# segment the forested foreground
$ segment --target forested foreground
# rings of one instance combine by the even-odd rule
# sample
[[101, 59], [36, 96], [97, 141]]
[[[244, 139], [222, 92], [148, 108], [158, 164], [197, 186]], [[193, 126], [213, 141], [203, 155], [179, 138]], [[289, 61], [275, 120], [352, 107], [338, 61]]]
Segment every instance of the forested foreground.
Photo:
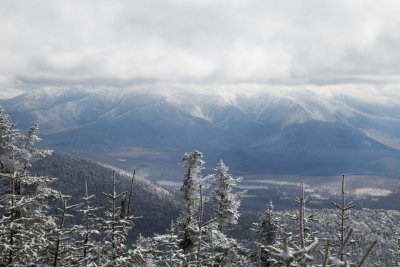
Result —
[[[0, 108], [0, 174], [1, 178], [0, 193], [0, 266], [7, 266], [374, 266], [376, 251], [380, 249], [390, 250], [385, 262], [380, 262], [381, 266], [399, 266], [400, 246], [397, 233], [384, 228], [375, 236], [370, 234], [367, 229], [362, 229], [352, 211], [354, 204], [346, 200], [344, 175], [337, 203], [332, 203], [332, 212], [318, 223], [318, 214], [305, 208], [309, 200], [300, 181], [299, 195], [294, 197], [296, 205], [295, 211], [286, 216], [274, 211], [272, 203], [267, 203], [265, 211], [249, 225], [256, 241], [252, 242], [232, 238], [230, 229], [240, 220], [240, 200], [246, 192], [232, 189], [241, 180], [232, 176], [227, 166], [221, 161], [216, 167], [212, 175], [202, 176], [204, 165], [201, 152], [195, 151], [185, 154], [182, 161], [183, 177], [181, 191], [182, 209], [176, 221], [172, 221], [166, 234], [146, 238], [140, 237], [132, 244], [128, 238], [129, 233], [135, 230], [135, 221], [140, 220], [141, 214], [133, 214], [132, 190], [128, 187], [125, 191], [117, 191], [118, 186], [115, 172], [109, 177], [111, 186], [107, 191], [95, 196], [86, 182], [82, 184], [83, 192], [82, 196], [68, 196], [50, 185], [56, 178], [44, 176], [33, 176], [29, 171], [34, 161], [44, 158], [52, 152], [36, 148], [38, 126], [35, 125], [22, 135], [13, 125], [9, 117]], [[94, 205], [96, 197], [108, 200], [103, 207]], [[381, 234], [393, 243], [382, 246], [379, 242]], [[371, 224], [385, 221], [384, 217], [375, 219]], [[81, 224], [71, 223], [78, 221], [73, 216], [80, 217]]]
[[[395, 258], [393, 250], [398, 247], [398, 240], [394, 238], [396, 229], [399, 229], [400, 211], [376, 209], [353, 209], [348, 212], [350, 224], [353, 229], [353, 240], [358, 242], [352, 242], [350, 247], [354, 254], [361, 255], [365, 250], [373, 241], [377, 240], [378, 242], [371, 252], [363, 266], [399, 266], [393, 263]], [[311, 222], [310, 227], [313, 231], [318, 232], [319, 239], [326, 240], [334, 240], [337, 233], [337, 212], [332, 209], [319, 209], [317, 210], [308, 210], [309, 213], [318, 213], [318, 220]], [[235, 236], [243, 244], [247, 247], [255, 247], [256, 243], [254, 241], [257, 237], [251, 229], [254, 222], [259, 220], [259, 217], [262, 216], [262, 212], [244, 212], [238, 220], [238, 224], [233, 226], [228, 233], [231, 236]], [[281, 223], [285, 225], [284, 230], [294, 233], [297, 228], [297, 222], [291, 218], [295, 210], [280, 210], [275, 212], [275, 215], [281, 219]], [[317, 258], [321, 258], [324, 242], [320, 242], [317, 249], [312, 252], [312, 255]]]

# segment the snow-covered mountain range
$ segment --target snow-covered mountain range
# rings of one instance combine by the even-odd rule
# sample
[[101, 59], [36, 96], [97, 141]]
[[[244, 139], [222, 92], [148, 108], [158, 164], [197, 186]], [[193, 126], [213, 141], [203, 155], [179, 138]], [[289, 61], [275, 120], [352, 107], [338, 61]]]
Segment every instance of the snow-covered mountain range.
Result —
[[212, 168], [222, 158], [233, 171], [246, 174], [277, 173], [309, 175], [365, 174], [400, 177], [400, 107], [392, 102], [367, 101], [344, 93], [327, 95], [310, 90], [271, 90], [254, 93], [225, 90], [201, 91], [197, 90], [164, 88], [153, 90], [145, 88], [130, 90], [105, 89], [101, 90], [65, 89], [40, 89], [0, 102], [20, 129], [28, 128], [31, 122], [38, 121], [41, 125], [42, 145], [51, 148], [119, 166], [126, 169], [139, 168], [144, 175], [148, 173], [157, 179], [179, 179], [179, 162], [184, 152], [196, 149], [204, 152], [208, 168]]

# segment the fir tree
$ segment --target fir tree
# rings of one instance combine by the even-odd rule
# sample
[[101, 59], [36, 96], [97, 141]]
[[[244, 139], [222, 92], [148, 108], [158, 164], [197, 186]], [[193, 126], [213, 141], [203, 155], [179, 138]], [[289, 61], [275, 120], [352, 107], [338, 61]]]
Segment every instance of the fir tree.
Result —
[[276, 245], [282, 226], [280, 222], [280, 217], [277, 216], [274, 211], [274, 207], [271, 200], [267, 205], [266, 210], [261, 218], [260, 222], [253, 224], [253, 230], [257, 237], [258, 241], [257, 248], [258, 246], [257, 256], [258, 266], [267, 267], [272, 266], [271, 260], [268, 251], [264, 249], [268, 246]]
[[353, 262], [350, 260], [342, 260], [341, 261], [340, 256], [344, 254], [344, 251], [346, 247], [349, 243], [350, 242], [353, 231], [354, 230], [350, 229], [347, 234], [342, 245], [336, 253], [336, 255], [331, 256], [330, 253], [330, 245], [329, 241], [325, 248], [325, 252], [322, 267], [351, 267], [349, 266], [362, 267], [365, 262], [365, 261], [372, 250], [377, 243], [377, 241], [374, 241], [368, 248], [364, 255], [360, 257], [357, 261], [358, 262]]
[[[336, 235], [337, 239], [333, 243], [337, 250], [340, 248], [343, 248], [340, 253], [339, 257], [342, 262], [346, 258], [351, 258], [351, 253], [344, 244], [345, 244], [345, 239], [350, 229], [349, 209], [350, 210], [356, 206], [351, 202], [347, 202], [345, 188], [345, 175], [342, 175], [341, 190], [341, 203], [331, 202], [335, 207], [338, 211], [337, 216], [337, 220], [335, 220], [336, 227]], [[349, 240], [350, 244], [352, 240]]]
[[68, 206], [67, 201], [72, 197], [64, 195], [59, 190], [59, 199], [61, 203], [61, 208], [58, 209], [60, 213], [58, 216], [58, 224], [56, 229], [51, 233], [50, 240], [54, 244], [52, 250], [54, 255], [53, 259], [54, 258], [52, 266], [56, 267], [61, 266], [70, 265], [74, 258], [75, 253], [77, 248], [73, 245], [71, 234], [73, 229], [66, 227], [66, 219], [73, 216], [70, 213], [71, 211], [79, 206], [79, 204]]
[[14, 128], [14, 126], [10, 119], [8, 115], [4, 113], [4, 111], [0, 106], [0, 173], [5, 174], [13, 174], [15, 170], [15, 165], [14, 159], [16, 151], [18, 151], [17, 140], [20, 140], [22, 136], [20, 132]]
[[96, 214], [96, 213], [100, 208], [92, 206], [92, 202], [96, 195], [89, 195], [87, 181], [85, 178], [85, 194], [81, 198], [81, 206], [77, 211], [82, 214], [83, 218], [83, 225], [74, 225], [74, 233], [77, 235], [75, 244], [76, 248], [75, 258], [71, 261], [79, 265], [88, 266], [91, 262], [95, 262], [97, 257], [97, 248], [98, 244], [96, 240], [96, 236], [98, 238], [100, 234], [99, 229], [100, 224], [100, 220]]
[[211, 266], [215, 267], [220, 266], [227, 266], [225, 267], [234, 266], [253, 266], [250, 256], [250, 251], [242, 246], [236, 239], [227, 237], [226, 235], [217, 229], [217, 225], [213, 226], [210, 226], [210, 230], [205, 243], [205, 255], [203, 262], [205, 266]]
[[214, 216], [218, 225], [218, 228], [221, 232], [225, 226], [229, 224], [236, 224], [239, 217], [238, 209], [240, 205], [240, 198], [246, 191], [236, 192], [237, 193], [232, 192], [233, 188], [237, 183], [241, 181], [241, 178], [234, 178], [229, 172], [229, 168], [225, 165], [223, 161], [221, 160], [215, 169], [216, 173], [214, 177], [214, 188], [212, 192], [212, 203], [214, 212]]
[[318, 244], [319, 240], [310, 230], [306, 225], [308, 221], [315, 219], [315, 214], [311, 214], [308, 216], [306, 216], [305, 207], [306, 203], [307, 203], [311, 200], [305, 197], [304, 190], [304, 184], [305, 183], [301, 182], [301, 189], [300, 196], [295, 198], [295, 200], [298, 204], [298, 213], [292, 217], [298, 222], [297, 232], [299, 233], [295, 237], [296, 241], [292, 241], [293, 237], [284, 237], [282, 246], [277, 246], [271, 245], [267, 246], [267, 250], [270, 254], [273, 259], [287, 267], [289, 267], [296, 263], [300, 267], [304, 266], [308, 266], [308, 263], [313, 261], [313, 257], [311, 255], [312, 249], [313, 251]]
[[196, 244], [198, 233], [198, 227], [196, 214], [199, 203], [199, 185], [200, 173], [203, 168], [204, 161], [202, 159], [202, 153], [196, 150], [185, 154], [182, 163], [184, 171], [183, 182], [181, 189], [183, 194], [184, 210], [183, 210], [179, 220], [180, 231], [179, 236], [180, 240], [180, 245], [183, 250], [185, 255], [189, 256], [189, 254]]
[[21, 135], [13, 126], [9, 118], [0, 107], [0, 177], [2, 182], [1, 187], [2, 193], [0, 201], [0, 242], [1, 246], [0, 255], [1, 265], [40, 264], [48, 263], [49, 257], [47, 250], [50, 243], [49, 234], [56, 227], [53, 219], [47, 215], [48, 201], [57, 197], [57, 192], [48, 187], [48, 183], [54, 179], [46, 177], [34, 177], [29, 174], [28, 168], [35, 160], [48, 154], [50, 152], [34, 148], [34, 144], [40, 139], [35, 135], [39, 127], [36, 125], [30, 128], [25, 136]]
[[[352, 252], [348, 249], [350, 244], [354, 244], [356, 242], [351, 239], [354, 230], [350, 226], [349, 211], [355, 207], [352, 202], [347, 202], [345, 188], [345, 175], [342, 175], [341, 190], [341, 203], [331, 202], [335, 207], [338, 211], [337, 216], [337, 220], [335, 220], [336, 227], [336, 239], [332, 242], [328, 241], [326, 245], [323, 264], [322, 266], [362, 266], [362, 265], [377, 242], [376, 240], [370, 245], [368, 249], [365, 253], [357, 262], [353, 262], [352, 257]], [[329, 250], [332, 244], [334, 248], [333, 253]]]
[[144, 267], [165, 266], [169, 266], [163, 262], [156, 258], [157, 252], [156, 247], [157, 249], [157, 242], [154, 242], [154, 239], [148, 238], [143, 238], [140, 234], [135, 246], [135, 248], [128, 251], [126, 259], [123, 264], [117, 266], [130, 266], [134, 267], [139, 266]]
[[178, 237], [176, 229], [176, 225], [172, 221], [170, 228], [166, 234], [160, 235], [155, 235], [151, 240], [152, 246], [147, 247], [155, 247], [153, 255], [155, 259], [154, 260], [154, 265], [158, 266], [177, 267], [182, 266], [185, 258], [183, 251], [179, 246]]
[[[103, 195], [107, 197], [110, 202], [111, 206], [105, 213], [105, 217], [103, 221], [103, 233], [106, 235], [103, 241], [102, 254], [106, 265], [113, 265], [120, 266], [127, 263], [128, 255], [127, 240], [128, 232], [133, 226], [133, 216], [127, 216], [121, 212], [123, 212], [123, 205], [126, 205], [126, 192], [119, 194], [117, 194], [116, 190], [115, 171], [112, 172], [112, 187], [110, 193], [103, 193]], [[121, 199], [121, 204], [118, 208], [118, 199]]]

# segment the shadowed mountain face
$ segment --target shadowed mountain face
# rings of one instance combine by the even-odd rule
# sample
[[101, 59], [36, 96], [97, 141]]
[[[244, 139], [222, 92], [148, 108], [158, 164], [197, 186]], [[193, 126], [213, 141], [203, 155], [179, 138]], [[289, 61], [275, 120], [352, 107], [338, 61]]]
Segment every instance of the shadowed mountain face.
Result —
[[400, 177], [400, 107], [367, 103], [347, 96], [323, 97], [310, 91], [254, 94], [192, 93], [158, 93], [151, 91], [119, 91], [107, 90], [92, 92], [75, 89], [65, 90], [46, 90], [31, 92], [1, 103], [21, 129], [27, 128], [33, 120], [41, 123], [42, 145], [48, 147], [116, 165], [128, 169], [138, 168], [155, 179], [181, 179], [180, 168], [178, 164], [184, 152], [197, 149], [203, 152], [208, 166], [213, 167], [221, 157], [234, 171], [252, 174], [261, 173], [284, 173], [302, 175], [334, 175], [344, 173], [365, 174]]
[[[94, 195], [92, 206], [101, 207], [97, 215], [102, 217], [105, 211], [110, 208], [111, 203], [102, 193], [111, 193], [112, 187], [112, 167], [104, 166], [89, 160], [72, 157], [62, 153], [54, 152], [53, 154], [41, 159], [34, 163], [30, 170], [33, 175], [54, 177], [58, 178], [51, 186], [56, 189], [61, 190], [64, 194], [72, 196], [70, 203], [82, 203], [81, 197], [85, 195], [85, 179], [87, 180], [89, 195]], [[132, 240], [137, 237], [140, 233], [145, 236], [152, 236], [155, 232], [162, 233], [169, 227], [171, 220], [176, 220], [179, 214], [180, 206], [179, 199], [171, 193], [158, 185], [139, 176], [136, 176], [133, 182], [131, 191], [131, 175], [117, 169], [116, 172], [116, 188], [117, 194], [124, 192], [131, 192], [131, 200], [130, 213], [141, 218], [135, 219], [135, 226], [131, 234]], [[81, 223], [83, 218], [81, 214], [75, 214], [74, 218], [69, 219], [67, 223]]]

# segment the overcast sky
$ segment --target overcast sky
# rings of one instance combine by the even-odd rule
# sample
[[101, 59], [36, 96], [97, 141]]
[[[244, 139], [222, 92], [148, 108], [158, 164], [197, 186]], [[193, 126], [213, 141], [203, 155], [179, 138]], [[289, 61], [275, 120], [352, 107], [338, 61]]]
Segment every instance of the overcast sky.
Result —
[[0, 97], [10, 96], [21, 91], [46, 86], [101, 86], [124, 87], [142, 83], [217, 84], [229, 84], [246, 83], [272, 85], [324, 87], [328, 86], [352, 85], [357, 87], [394, 88], [400, 83], [400, 2], [396, 0], [391, 1], [333, 0], [275, 0], [181, 0], [71, 1], [40, 0], [36, 1], [0, 0]]

